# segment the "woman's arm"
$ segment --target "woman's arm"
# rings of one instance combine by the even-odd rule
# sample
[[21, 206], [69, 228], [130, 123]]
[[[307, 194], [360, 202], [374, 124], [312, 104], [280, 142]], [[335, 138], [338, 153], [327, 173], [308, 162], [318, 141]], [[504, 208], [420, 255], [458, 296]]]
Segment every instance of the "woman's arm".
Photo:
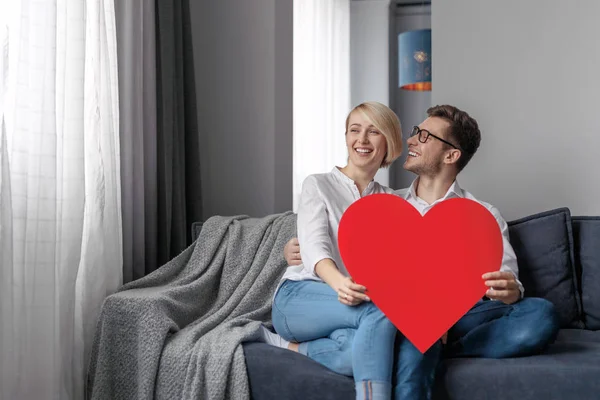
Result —
[[317, 275], [338, 293], [338, 300], [344, 304], [353, 306], [361, 303], [364, 301], [370, 301], [369, 297], [364, 294], [366, 287], [354, 283], [351, 277], [347, 277], [341, 274], [337, 268], [335, 263], [330, 259], [323, 259], [317, 263], [315, 270]]
[[301, 257], [305, 268], [312, 272], [335, 290], [344, 304], [354, 305], [366, 300], [368, 301], [368, 297], [362, 293], [366, 290], [363, 286], [355, 284], [352, 279], [342, 274], [333, 260], [333, 246], [329, 231], [329, 222], [326, 204], [317, 184], [316, 176], [310, 176], [304, 181], [299, 204], [297, 226]]
[[317, 177], [311, 175], [307, 177], [303, 183], [297, 214], [298, 214], [297, 222], [298, 240], [301, 245], [300, 250], [304, 267], [311, 272], [320, 277], [315, 269], [317, 264], [322, 260], [329, 259], [329, 263], [337, 270], [337, 267], [333, 261], [334, 247], [329, 232], [329, 222], [327, 208], [325, 201], [318, 187]]
[[330, 258], [326, 258], [318, 262], [315, 267], [315, 272], [317, 276], [318, 276], [335, 290], [339, 290], [345, 277], [338, 269], [334, 261]]

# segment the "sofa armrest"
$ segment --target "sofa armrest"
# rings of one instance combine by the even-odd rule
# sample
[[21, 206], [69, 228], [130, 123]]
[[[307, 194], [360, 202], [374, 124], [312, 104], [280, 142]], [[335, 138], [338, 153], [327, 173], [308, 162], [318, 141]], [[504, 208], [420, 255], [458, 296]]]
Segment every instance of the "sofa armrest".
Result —
[[192, 238], [192, 242], [195, 242], [199, 236], [200, 233], [203, 225], [204, 221], [199, 221], [192, 223], [191, 230]]

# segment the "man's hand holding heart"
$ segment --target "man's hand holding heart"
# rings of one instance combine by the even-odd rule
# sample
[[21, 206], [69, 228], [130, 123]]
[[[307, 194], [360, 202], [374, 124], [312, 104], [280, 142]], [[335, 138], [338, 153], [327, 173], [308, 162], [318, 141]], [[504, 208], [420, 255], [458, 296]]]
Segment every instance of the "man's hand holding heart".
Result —
[[482, 277], [486, 286], [490, 288], [486, 293], [486, 295], [489, 299], [501, 301], [506, 304], [512, 304], [518, 301], [521, 297], [521, 293], [517, 282], [514, 275], [510, 272], [504, 271], [495, 271], [484, 274]]

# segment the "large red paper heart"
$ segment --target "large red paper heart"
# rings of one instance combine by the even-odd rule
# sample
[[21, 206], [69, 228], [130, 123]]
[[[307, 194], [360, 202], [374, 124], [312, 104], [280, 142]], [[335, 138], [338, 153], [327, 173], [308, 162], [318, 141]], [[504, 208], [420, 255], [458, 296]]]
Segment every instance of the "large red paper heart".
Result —
[[502, 237], [499, 226], [492, 214], [483, 206], [472, 200], [457, 198], [443, 201], [433, 207], [423, 216], [412, 206], [399, 196], [388, 194], [376, 194], [367, 196], [352, 204], [344, 213], [339, 225], [338, 242], [341, 256], [354, 281], [367, 287], [369, 297], [398, 329], [423, 353], [428, 349], [484, 295], [487, 289], [482, 278], [483, 273], [500, 270], [503, 251]]

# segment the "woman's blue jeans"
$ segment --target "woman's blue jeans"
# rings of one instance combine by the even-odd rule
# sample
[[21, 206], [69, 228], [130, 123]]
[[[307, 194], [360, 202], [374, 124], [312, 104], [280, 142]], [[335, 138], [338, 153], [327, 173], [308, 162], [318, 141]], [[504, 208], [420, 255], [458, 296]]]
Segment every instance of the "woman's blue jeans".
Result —
[[[436, 342], [425, 353], [421, 353], [399, 330], [396, 337], [392, 387], [393, 385], [393, 398], [399, 400], [427, 400], [431, 399], [436, 376], [442, 355], [442, 346], [441, 341]], [[334, 331], [329, 337], [301, 343], [299, 347], [299, 352], [327, 367], [337, 373], [351, 377], [353, 373], [352, 366], [352, 354], [351, 347], [356, 333], [355, 329], [347, 328]]]
[[397, 329], [373, 303], [365, 302], [355, 306], [348, 306], [339, 302], [337, 293], [326, 283], [315, 281], [295, 281], [287, 280], [280, 287], [274, 301], [272, 314], [273, 326], [284, 339], [299, 343], [327, 337], [337, 330], [350, 328], [355, 330], [352, 342], [351, 363], [356, 389], [357, 399], [390, 399], [392, 390], [392, 374], [394, 359], [394, 347]]

